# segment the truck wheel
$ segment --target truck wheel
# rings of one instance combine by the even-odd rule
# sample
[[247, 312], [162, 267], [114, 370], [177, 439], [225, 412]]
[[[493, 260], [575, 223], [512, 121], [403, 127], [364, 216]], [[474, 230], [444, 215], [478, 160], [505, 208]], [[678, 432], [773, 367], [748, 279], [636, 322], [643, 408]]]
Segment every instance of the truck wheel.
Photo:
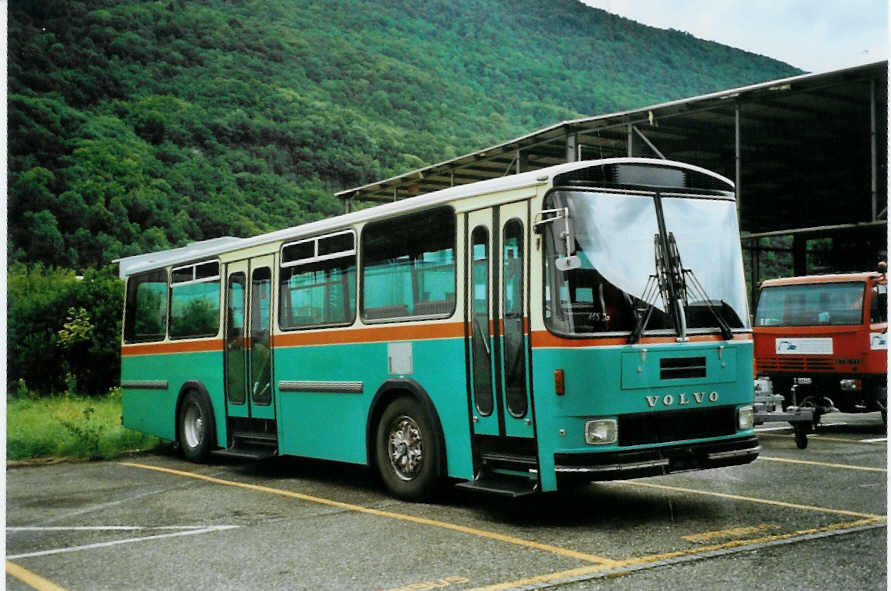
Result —
[[384, 411], [378, 423], [375, 444], [376, 464], [383, 481], [390, 493], [403, 500], [419, 500], [429, 496], [439, 481], [441, 453], [438, 433], [429, 414], [416, 399], [401, 396], [389, 404]]

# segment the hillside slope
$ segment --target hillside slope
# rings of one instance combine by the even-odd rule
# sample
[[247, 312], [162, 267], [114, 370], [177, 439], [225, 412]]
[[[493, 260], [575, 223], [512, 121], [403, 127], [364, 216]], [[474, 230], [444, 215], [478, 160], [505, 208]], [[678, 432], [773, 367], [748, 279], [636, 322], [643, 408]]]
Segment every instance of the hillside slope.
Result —
[[656, 30], [570, 0], [335, 0], [320, 2], [214, 0], [210, 1], [13, 0], [9, 7], [9, 256], [12, 261], [36, 261], [81, 269], [121, 256], [223, 235], [245, 236], [334, 214], [341, 209], [332, 192], [462, 154], [565, 119], [635, 107], [799, 73], [789, 65], [673, 31]]

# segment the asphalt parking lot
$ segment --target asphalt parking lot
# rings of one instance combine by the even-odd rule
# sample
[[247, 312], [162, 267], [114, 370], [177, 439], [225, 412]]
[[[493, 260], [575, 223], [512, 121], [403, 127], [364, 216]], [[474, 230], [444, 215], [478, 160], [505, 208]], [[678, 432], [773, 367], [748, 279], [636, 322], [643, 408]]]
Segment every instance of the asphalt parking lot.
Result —
[[787, 423], [761, 426], [762, 456], [751, 465], [622, 482], [603, 483], [515, 502], [446, 489], [435, 504], [402, 503], [387, 496], [370, 471], [353, 466], [288, 457], [253, 464], [218, 460], [206, 465], [189, 464], [171, 452], [137, 456], [111, 462], [71, 463], [7, 469], [7, 589], [308, 589], [447, 590], [548, 588], [585, 589], [609, 585], [610, 589], [886, 589], [887, 440], [878, 414], [853, 415], [829, 414], [806, 450], [798, 449]]

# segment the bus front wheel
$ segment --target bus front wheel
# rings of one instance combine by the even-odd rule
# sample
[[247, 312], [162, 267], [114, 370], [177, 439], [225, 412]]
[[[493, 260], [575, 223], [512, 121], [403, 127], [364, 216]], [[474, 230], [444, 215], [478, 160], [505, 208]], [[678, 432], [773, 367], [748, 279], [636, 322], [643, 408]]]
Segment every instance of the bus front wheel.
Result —
[[213, 447], [214, 431], [214, 421], [211, 407], [209, 402], [205, 396], [195, 391], [189, 391], [184, 397], [180, 407], [177, 424], [177, 432], [179, 445], [184, 457], [192, 462], [200, 462], [204, 461]]
[[399, 397], [386, 407], [378, 423], [375, 441], [375, 457], [378, 470], [387, 489], [395, 496], [404, 500], [418, 500], [429, 496], [438, 483], [441, 451], [437, 434], [432, 419], [420, 403], [413, 398]]

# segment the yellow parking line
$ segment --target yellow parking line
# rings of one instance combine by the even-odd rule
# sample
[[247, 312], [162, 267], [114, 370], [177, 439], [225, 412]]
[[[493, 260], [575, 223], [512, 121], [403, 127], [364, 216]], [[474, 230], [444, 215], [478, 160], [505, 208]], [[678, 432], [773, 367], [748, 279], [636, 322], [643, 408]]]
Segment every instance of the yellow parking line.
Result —
[[770, 535], [758, 538], [734, 540], [718, 544], [643, 556], [620, 561], [613, 565], [597, 565], [533, 576], [474, 588], [468, 591], [503, 591], [515, 588], [576, 578], [580, 578], [600, 572], [611, 571], [609, 576], [621, 576], [620, 569], [648, 564], [688, 556], [693, 556], [740, 547], [744, 547], [828, 532], [870, 525], [886, 521], [884, 518], [869, 518], [850, 522], [839, 523], [821, 527], [781, 534]]
[[683, 540], [696, 543], [703, 543], [707, 541], [711, 541], [717, 538], [741, 538], [744, 536], [772, 530], [780, 529], [780, 526], [773, 524], [762, 524], [753, 526], [745, 526], [720, 530], [715, 530], [701, 533], [682, 536]]
[[569, 549], [461, 525], [389, 511], [385, 511], [362, 506], [275, 488], [222, 479], [191, 472], [182, 471], [163, 467], [127, 462], [120, 462], [121, 465], [182, 476], [222, 485], [230, 486], [272, 494], [340, 508], [361, 513], [432, 526], [535, 549], [574, 559], [610, 566], [617, 563], [612, 559], [575, 551]]
[[619, 567], [624, 567], [652, 562], [657, 562], [678, 557], [698, 554], [753, 544], [762, 544], [796, 537], [804, 535], [809, 535], [837, 530], [853, 528], [878, 523], [886, 521], [883, 517], [871, 517], [865, 519], [849, 522], [838, 523], [825, 526], [786, 533], [763, 536], [759, 538], [733, 540], [726, 542], [709, 546], [703, 546], [691, 549], [686, 549], [651, 555], [620, 561]]
[[885, 520], [884, 516], [866, 513], [808, 505], [792, 503], [781, 501], [723, 493], [656, 484], [638, 481], [622, 481], [610, 483], [617, 486], [623, 486], [642, 487], [679, 492], [730, 499], [804, 510], [878, 520]]
[[782, 458], [775, 457], [759, 456], [758, 460], [808, 465], [812, 465], [829, 467], [864, 471], [887, 472], [887, 469], [883, 468], [860, 466], [832, 463]]
[[7, 560], [6, 563], [6, 572], [22, 582], [39, 591], [66, 591], [65, 589], [40, 576], [17, 564]]

